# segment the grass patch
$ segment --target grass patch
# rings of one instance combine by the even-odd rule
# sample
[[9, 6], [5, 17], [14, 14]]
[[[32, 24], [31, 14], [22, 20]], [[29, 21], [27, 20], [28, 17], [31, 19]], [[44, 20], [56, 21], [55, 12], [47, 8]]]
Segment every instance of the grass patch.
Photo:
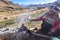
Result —
[[14, 23], [14, 19], [6, 19], [8, 20], [0, 21], [0, 28], [5, 27], [8, 25], [10, 25]]

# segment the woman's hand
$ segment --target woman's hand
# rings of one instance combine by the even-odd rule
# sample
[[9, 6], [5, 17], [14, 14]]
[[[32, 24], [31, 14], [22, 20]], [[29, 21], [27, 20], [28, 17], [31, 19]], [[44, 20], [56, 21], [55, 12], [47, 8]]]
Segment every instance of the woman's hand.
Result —
[[55, 29], [54, 28], [52, 29], [48, 32], [48, 35], [51, 35], [54, 31], [55, 33]]

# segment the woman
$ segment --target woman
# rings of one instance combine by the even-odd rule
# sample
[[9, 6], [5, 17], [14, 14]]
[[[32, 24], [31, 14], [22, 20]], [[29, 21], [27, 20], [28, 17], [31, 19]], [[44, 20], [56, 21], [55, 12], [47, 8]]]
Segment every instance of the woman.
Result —
[[57, 21], [52, 29], [49, 31], [52, 31], [48, 33], [52, 35], [50, 36], [59, 37], [60, 35], [60, 21]]
[[59, 17], [57, 12], [55, 10], [51, 9], [49, 9], [49, 11], [42, 16], [36, 19], [31, 19], [31, 21], [38, 21], [42, 20], [43, 22], [41, 25], [41, 32], [45, 34], [46, 35], [53, 35], [51, 34], [55, 32], [55, 28], [57, 27], [58, 28], [57, 26], [55, 27], [56, 23], [59, 21]]

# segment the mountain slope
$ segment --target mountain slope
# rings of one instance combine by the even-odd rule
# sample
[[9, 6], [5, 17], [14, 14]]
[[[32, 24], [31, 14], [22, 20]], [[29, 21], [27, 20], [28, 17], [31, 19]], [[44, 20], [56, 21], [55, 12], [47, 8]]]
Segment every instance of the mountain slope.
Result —
[[13, 2], [6, 0], [0, 0], [0, 11], [1, 9], [4, 10], [19, 10], [24, 8], [22, 6], [18, 4], [14, 4]]

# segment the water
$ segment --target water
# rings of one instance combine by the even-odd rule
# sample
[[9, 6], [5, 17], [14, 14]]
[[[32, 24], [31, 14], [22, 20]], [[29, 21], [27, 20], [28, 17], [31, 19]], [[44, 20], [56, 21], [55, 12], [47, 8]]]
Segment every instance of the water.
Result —
[[19, 15], [18, 16], [15, 21], [15, 22], [19, 23], [18, 28], [20, 28], [22, 24], [26, 24], [24, 23], [29, 22], [29, 18], [31, 14], [29, 13], [23, 13]]

